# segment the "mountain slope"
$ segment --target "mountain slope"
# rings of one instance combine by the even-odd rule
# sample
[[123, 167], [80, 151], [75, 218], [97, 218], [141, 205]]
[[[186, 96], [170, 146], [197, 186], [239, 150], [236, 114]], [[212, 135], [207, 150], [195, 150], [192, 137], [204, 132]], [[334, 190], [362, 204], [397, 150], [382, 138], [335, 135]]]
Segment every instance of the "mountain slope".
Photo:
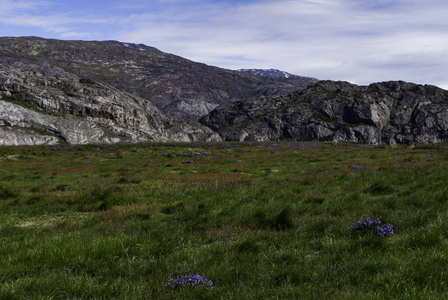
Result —
[[312, 79], [297, 77], [281, 80], [276, 80], [210, 66], [192, 61], [170, 54], [165, 53], [151, 47], [113, 41], [99, 42], [50, 40], [35, 37], [25, 37], [21, 38], [0, 38], [0, 49], [22, 56], [33, 57], [62, 68], [67, 71], [80, 77], [106, 83], [118, 89], [135, 95], [150, 102], [164, 113], [179, 118], [198, 119], [218, 106], [260, 95], [270, 96], [275, 95], [285, 95], [291, 92], [302, 89], [317, 81]]
[[352, 142], [374, 144], [384, 143], [389, 144], [407, 144], [428, 143], [448, 141], [448, 91], [432, 86], [415, 84], [398, 81], [375, 83], [368, 86], [359, 86], [345, 82], [321, 81], [301, 91], [293, 93], [285, 97], [267, 98], [255, 98], [234, 103], [228, 106], [217, 108], [199, 121], [216, 131], [226, 140], [255, 140], [262, 141], [283, 139], [300, 140], [329, 140], [337, 142]]
[[105, 83], [98, 82], [88, 79], [80, 78], [76, 75], [38, 59], [24, 57], [0, 50], [0, 145], [26, 145], [55, 144], [61, 142], [67, 142], [71, 144], [113, 143], [124, 142], [131, 143], [153, 141], [162, 142], [175, 141], [182, 142], [220, 140], [219, 136], [206, 127], [194, 121], [184, 121], [176, 120], [163, 114], [149, 102], [141, 98], [119, 90]]

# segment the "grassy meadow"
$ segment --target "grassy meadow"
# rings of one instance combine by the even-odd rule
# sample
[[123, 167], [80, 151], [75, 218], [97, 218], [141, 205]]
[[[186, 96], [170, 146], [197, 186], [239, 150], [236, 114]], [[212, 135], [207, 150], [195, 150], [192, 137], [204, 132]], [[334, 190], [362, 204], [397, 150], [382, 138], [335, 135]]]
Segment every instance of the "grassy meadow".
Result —
[[[358, 145], [306, 142], [250, 143], [226, 144], [167, 144], [19, 147], [0, 147], [0, 299], [448, 299], [448, 145], [381, 147]], [[380, 237], [372, 230], [349, 230], [350, 225], [369, 218], [393, 225], [393, 235]], [[174, 278], [197, 274], [213, 282], [207, 286], [171, 285]]]

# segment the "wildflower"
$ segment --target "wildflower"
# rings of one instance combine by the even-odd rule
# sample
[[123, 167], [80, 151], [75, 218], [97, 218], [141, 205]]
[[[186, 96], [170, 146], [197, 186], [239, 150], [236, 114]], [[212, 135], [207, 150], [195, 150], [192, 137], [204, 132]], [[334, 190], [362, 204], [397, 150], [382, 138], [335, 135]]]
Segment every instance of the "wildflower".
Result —
[[186, 160], [185, 163], [192, 163], [192, 160]]
[[252, 162], [256, 162], [256, 159], [252, 159]]
[[183, 276], [169, 279], [167, 284], [165, 286], [173, 288], [185, 286], [200, 287], [207, 287], [212, 286], [213, 282], [202, 276], [198, 274], [193, 275]]
[[276, 152], [274, 151], [269, 152], [272, 154], [276, 154]]
[[416, 160], [412, 160], [411, 163], [417, 163], [417, 161]]
[[352, 166], [353, 169], [358, 169], [356, 170], [362, 169], [362, 166], [356, 165]]
[[239, 163], [243, 162], [241, 161], [243, 160], [238, 160]]
[[433, 161], [435, 159], [433, 158], [427, 158], [426, 161]]
[[389, 223], [386, 223], [384, 227], [380, 227], [381, 222], [378, 218], [374, 220], [367, 218], [366, 221], [362, 222], [358, 221], [356, 222], [352, 225], [348, 227], [348, 230], [359, 231], [366, 231], [370, 232], [373, 228], [374, 229], [376, 234], [378, 237], [382, 237], [389, 236], [393, 234], [393, 225]]
[[328, 170], [325, 170], [320, 173], [324, 174], [328, 173]]
[[334, 166], [333, 167], [333, 168], [338, 169], [341, 167], [337, 165], [336, 165]]

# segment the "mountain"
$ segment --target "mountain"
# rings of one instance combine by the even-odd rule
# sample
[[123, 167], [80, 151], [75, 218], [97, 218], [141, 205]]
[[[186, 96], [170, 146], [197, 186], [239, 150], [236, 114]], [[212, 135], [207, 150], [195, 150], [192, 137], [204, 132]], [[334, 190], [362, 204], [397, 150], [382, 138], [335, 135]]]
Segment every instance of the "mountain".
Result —
[[165, 115], [148, 101], [139, 97], [120, 90], [106, 83], [80, 77], [39, 59], [25, 57], [0, 50], [0, 145], [30, 145], [53, 144], [64, 142], [72, 144], [95, 144], [124, 142], [128, 143], [145, 142], [162, 142], [221, 141], [220, 137], [210, 129], [192, 120], [178, 120]]
[[24, 57], [35, 58], [61, 68], [79, 77], [107, 84], [119, 90], [127, 92], [146, 100], [159, 109], [163, 113], [178, 118], [198, 119], [217, 107], [223, 105], [257, 96], [285, 95], [314, 83], [316, 80], [297, 77], [281, 80], [250, 75], [245, 73], [218, 68], [195, 62], [140, 44], [125, 43], [114, 41], [95, 42], [91, 41], [66, 41], [46, 39], [35, 37], [22, 37], [20, 38], [0, 38], [0, 49]]
[[286, 78], [297, 77], [314, 80], [318, 80], [316, 78], [300, 76], [291, 74], [284, 71], [282, 71], [275, 69], [240, 69], [237, 71], [243, 72], [249, 74], [266, 77], [273, 78]]
[[298, 76], [272, 78], [223, 69], [191, 61], [145, 45], [110, 41], [99, 42], [50, 40], [34, 37], [0, 38], [0, 145], [30, 145], [66, 143], [81, 144], [156, 142], [233, 141], [318, 140], [375, 144], [410, 144], [444, 142], [448, 141], [448, 91], [433, 86], [394, 81], [359, 86], [346, 82], [324, 81]]
[[420, 85], [398, 81], [375, 83], [368, 86], [359, 86], [346, 82], [320, 81], [305, 89], [283, 97], [260, 97], [233, 103], [228, 106], [219, 107], [199, 121], [220, 134], [224, 140], [235, 141], [251, 140], [256, 141], [273, 141], [282, 139], [295, 140], [317, 140], [374, 144], [411, 144], [444, 142], [448, 141], [448, 91], [429, 85]]

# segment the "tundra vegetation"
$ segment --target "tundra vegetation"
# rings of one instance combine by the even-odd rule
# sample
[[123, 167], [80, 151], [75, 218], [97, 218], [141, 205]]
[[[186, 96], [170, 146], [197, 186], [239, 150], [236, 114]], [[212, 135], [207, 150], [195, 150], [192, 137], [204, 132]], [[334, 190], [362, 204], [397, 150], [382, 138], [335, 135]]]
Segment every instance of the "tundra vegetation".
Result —
[[0, 299], [443, 299], [448, 297], [448, 184], [448, 146], [441, 144], [421, 146], [373, 146], [309, 142], [245, 143], [150, 144], [126, 145], [0, 147]]

